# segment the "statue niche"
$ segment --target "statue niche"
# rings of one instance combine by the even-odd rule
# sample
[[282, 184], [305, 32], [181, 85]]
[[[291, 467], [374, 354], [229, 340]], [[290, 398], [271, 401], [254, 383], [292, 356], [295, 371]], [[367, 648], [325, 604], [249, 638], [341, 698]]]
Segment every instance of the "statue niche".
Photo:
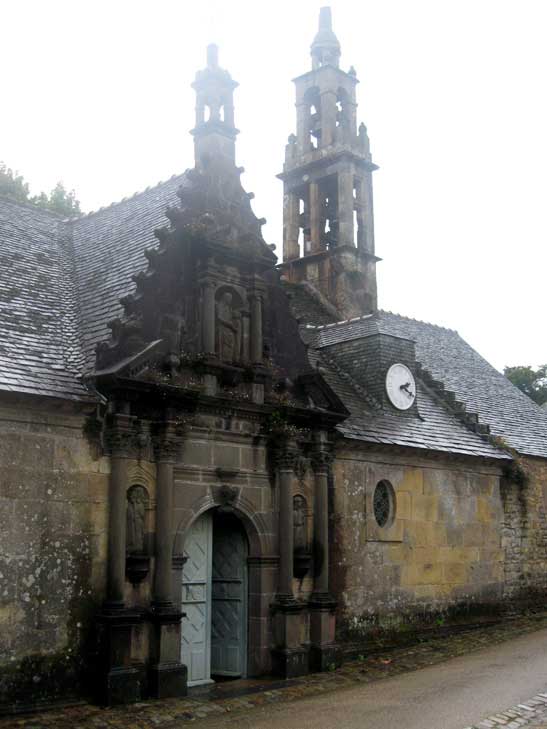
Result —
[[148, 491], [142, 485], [134, 485], [127, 490], [126, 523], [126, 573], [132, 583], [137, 583], [143, 580], [149, 572], [149, 558], [146, 547], [146, 512], [149, 501]]
[[126, 528], [126, 549], [127, 553], [144, 553], [145, 549], [145, 528], [146, 510], [148, 503], [148, 495], [146, 489], [142, 486], [136, 485], [129, 488], [127, 495]]
[[217, 339], [216, 348], [220, 361], [228, 363], [239, 362], [243, 357], [242, 347], [243, 341], [242, 300], [235, 290], [221, 288], [216, 297], [216, 327]]

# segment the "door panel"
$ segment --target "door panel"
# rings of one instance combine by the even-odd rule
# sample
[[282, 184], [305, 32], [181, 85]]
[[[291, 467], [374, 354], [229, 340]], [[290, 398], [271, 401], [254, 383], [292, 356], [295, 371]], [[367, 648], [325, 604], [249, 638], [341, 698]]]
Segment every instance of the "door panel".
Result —
[[247, 628], [247, 561], [248, 551], [246, 538], [237, 520], [225, 517], [215, 520], [213, 540], [212, 587], [211, 652], [211, 672], [218, 675], [233, 676], [246, 676]]
[[210, 625], [211, 615], [210, 606], [211, 582], [212, 530], [212, 520], [210, 512], [199, 517], [190, 528], [184, 547], [184, 552], [187, 559], [183, 568], [182, 587], [182, 610], [186, 615], [181, 622], [181, 659], [188, 669], [188, 684], [193, 685], [210, 682]]

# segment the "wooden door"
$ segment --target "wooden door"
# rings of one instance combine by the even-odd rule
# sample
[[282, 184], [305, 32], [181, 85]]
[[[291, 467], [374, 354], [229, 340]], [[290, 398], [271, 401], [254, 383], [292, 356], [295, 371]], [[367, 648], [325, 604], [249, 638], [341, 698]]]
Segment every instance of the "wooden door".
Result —
[[215, 518], [213, 534], [212, 589], [211, 644], [211, 674], [236, 677], [246, 675], [247, 638], [247, 567], [248, 549], [246, 537], [238, 520], [228, 515], [220, 515]]
[[187, 558], [183, 568], [182, 585], [182, 611], [186, 614], [181, 623], [181, 660], [188, 668], [188, 685], [197, 685], [211, 682], [210, 645], [211, 623], [211, 582], [212, 538], [213, 526], [211, 514], [206, 512], [193, 523], [184, 543], [184, 553]]

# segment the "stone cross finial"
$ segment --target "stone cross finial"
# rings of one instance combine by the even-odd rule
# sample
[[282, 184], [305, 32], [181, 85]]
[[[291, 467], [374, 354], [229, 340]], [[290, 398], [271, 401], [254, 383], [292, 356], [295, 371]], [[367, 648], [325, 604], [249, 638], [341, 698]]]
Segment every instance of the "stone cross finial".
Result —
[[218, 68], [218, 46], [213, 43], [207, 46], [207, 68], [214, 69]]
[[332, 16], [331, 9], [329, 6], [325, 6], [320, 9], [319, 22], [319, 30], [332, 30]]

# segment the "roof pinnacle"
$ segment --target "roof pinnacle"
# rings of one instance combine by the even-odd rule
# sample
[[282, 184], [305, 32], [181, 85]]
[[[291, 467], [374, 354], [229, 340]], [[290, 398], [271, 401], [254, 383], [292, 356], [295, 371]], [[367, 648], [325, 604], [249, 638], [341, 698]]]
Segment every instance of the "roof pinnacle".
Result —
[[319, 22], [319, 28], [311, 46], [312, 63], [314, 69], [324, 65], [331, 65], [338, 68], [341, 51], [340, 44], [332, 28], [332, 15], [330, 6], [320, 7]]

